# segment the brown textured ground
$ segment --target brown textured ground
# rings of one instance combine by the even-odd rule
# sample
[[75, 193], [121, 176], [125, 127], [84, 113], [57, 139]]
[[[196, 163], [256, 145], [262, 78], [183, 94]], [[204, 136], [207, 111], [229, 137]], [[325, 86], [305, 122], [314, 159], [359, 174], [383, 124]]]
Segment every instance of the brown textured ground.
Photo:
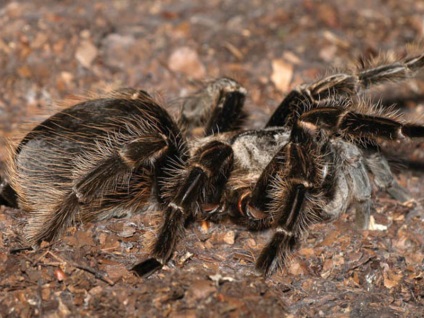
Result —
[[[52, 100], [59, 100], [107, 85], [140, 87], [161, 92], [163, 99], [169, 101], [192, 90], [199, 79], [230, 75], [240, 80], [250, 91], [246, 108], [253, 114], [248, 125], [259, 127], [288, 90], [301, 82], [311, 80], [330, 67], [343, 67], [347, 61], [356, 61], [360, 55], [371, 56], [380, 50], [402, 50], [405, 44], [422, 40], [424, 33], [424, 2], [414, 0], [326, 1], [248, 1], [212, 0], [206, 5], [188, 1], [100, 1], [64, 0], [4, 1], [0, 2], [0, 135], [13, 137], [22, 121], [30, 120], [40, 112], [46, 114], [52, 111]], [[352, 215], [347, 214], [332, 224], [314, 226], [302, 249], [296, 253], [290, 267], [266, 280], [254, 275], [253, 262], [270, 233], [252, 233], [231, 225], [212, 225], [206, 234], [197, 224], [190, 227], [171, 265], [148, 279], [135, 278], [127, 269], [147, 255], [145, 246], [152, 237], [152, 220], [144, 214], [128, 219], [90, 224], [70, 229], [61, 241], [37, 251], [11, 255], [9, 249], [19, 246], [18, 232], [26, 217], [19, 211], [0, 206], [0, 317], [62, 317], [66, 316], [115, 317], [240, 317], [286, 316], [293, 317], [422, 317], [424, 310], [424, 237], [423, 210], [414, 203], [402, 205], [380, 192], [375, 192], [375, 216], [378, 223], [388, 225], [388, 231], [359, 231], [354, 229]], [[406, 169], [398, 170], [398, 179], [421, 201], [424, 188], [424, 146], [417, 144], [390, 151], [393, 155], [406, 158]], [[413, 115], [424, 113], [422, 94], [424, 87], [420, 81], [411, 81], [398, 90], [391, 89], [384, 98], [400, 101], [405, 110]], [[5, 159], [2, 148], [0, 159]]]

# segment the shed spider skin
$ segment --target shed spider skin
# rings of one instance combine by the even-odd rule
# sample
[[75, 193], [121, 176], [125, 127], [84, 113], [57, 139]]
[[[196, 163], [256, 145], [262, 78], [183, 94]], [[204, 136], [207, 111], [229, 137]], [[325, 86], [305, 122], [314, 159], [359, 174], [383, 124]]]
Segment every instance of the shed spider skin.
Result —
[[[355, 210], [357, 226], [364, 229], [368, 228], [371, 209], [372, 184], [368, 175], [372, 174], [376, 185], [401, 201], [409, 200], [410, 194], [397, 183], [384, 156], [379, 152], [378, 141], [382, 139], [395, 142], [424, 137], [424, 126], [406, 122], [363, 101], [362, 94], [369, 86], [408, 79], [424, 66], [424, 54], [397, 60], [381, 59], [368, 69], [364, 67], [351, 74], [338, 73], [296, 88], [283, 99], [263, 129], [241, 130], [245, 116], [243, 106], [247, 90], [231, 78], [220, 78], [210, 82], [203, 88], [183, 101], [179, 118], [175, 119], [145, 91], [126, 88], [74, 105], [50, 117], [27, 134], [12, 153], [7, 176], [2, 178], [0, 187], [1, 203], [19, 207], [29, 214], [29, 221], [24, 231], [27, 244], [34, 247], [42, 242], [56, 240], [66, 227], [78, 221], [86, 222], [148, 212], [148, 207], [154, 205], [163, 212], [163, 221], [150, 253], [151, 257], [135, 265], [133, 269], [139, 276], [146, 276], [159, 269], [170, 260], [179, 242], [184, 236], [186, 223], [199, 219], [219, 222], [225, 218], [254, 230], [274, 229], [274, 235], [258, 257], [255, 269], [267, 276], [286, 265], [292, 252], [296, 250], [312, 224], [332, 220], [349, 209]], [[195, 138], [193, 131], [203, 126], [202, 135]]]

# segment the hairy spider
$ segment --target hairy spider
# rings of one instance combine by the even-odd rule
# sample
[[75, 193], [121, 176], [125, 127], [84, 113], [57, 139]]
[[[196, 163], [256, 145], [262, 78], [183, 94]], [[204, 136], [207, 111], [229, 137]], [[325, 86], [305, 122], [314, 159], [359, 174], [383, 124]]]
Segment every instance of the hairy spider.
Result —
[[[392, 61], [381, 59], [368, 68], [362, 67], [351, 73], [338, 73], [296, 88], [286, 96], [263, 128], [258, 130], [240, 130], [245, 115], [242, 109], [247, 91], [231, 78], [221, 78], [211, 82], [198, 92], [183, 101], [179, 119], [175, 120], [147, 92], [131, 89], [121, 89], [104, 96], [80, 103], [55, 114], [36, 127], [22, 140], [13, 153], [8, 176], [2, 183], [3, 200], [28, 212], [31, 217], [24, 231], [28, 245], [35, 246], [44, 240], [50, 241], [57, 238], [63, 229], [76, 221], [85, 222], [140, 213], [153, 204], [163, 211], [163, 221], [151, 251], [151, 257], [132, 268], [140, 275], [147, 275], [168, 262], [178, 242], [184, 235], [186, 222], [196, 219], [218, 221], [228, 218], [253, 230], [274, 229], [275, 233], [258, 258], [256, 268], [265, 275], [273, 273], [278, 267], [282, 268], [312, 223], [332, 220], [351, 207], [356, 213], [357, 226], [366, 229], [369, 224], [372, 188], [369, 173], [378, 187], [387, 191], [398, 200], [404, 201], [411, 197], [394, 179], [387, 161], [380, 153], [376, 140], [383, 139], [397, 142], [409, 138], [424, 137], [424, 126], [402, 122], [398, 117], [361, 101], [360, 94], [371, 85], [409, 78], [424, 65], [424, 55]], [[193, 130], [204, 127], [201, 138], [192, 138]]]

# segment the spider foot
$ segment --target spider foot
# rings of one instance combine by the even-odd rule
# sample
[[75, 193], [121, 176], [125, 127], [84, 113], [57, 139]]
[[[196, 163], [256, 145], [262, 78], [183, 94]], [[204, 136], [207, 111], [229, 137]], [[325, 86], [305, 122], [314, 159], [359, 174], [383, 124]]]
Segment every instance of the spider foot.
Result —
[[296, 246], [296, 238], [293, 234], [282, 229], [276, 232], [272, 239], [268, 244], [263, 250], [260, 255], [256, 263], [256, 269], [264, 275], [265, 277], [270, 275], [275, 272], [278, 268], [282, 268], [287, 262], [290, 254], [295, 250]]
[[0, 205], [3, 205], [8, 206], [13, 208], [17, 208], [18, 206], [16, 193], [7, 181], [2, 179], [1, 175], [0, 178]]
[[131, 268], [131, 272], [132, 270], [137, 276], [142, 277], [148, 277], [150, 276], [162, 268], [163, 264], [154, 258], [150, 258], [137, 264]]
[[388, 188], [386, 190], [392, 197], [402, 203], [408, 201], [412, 199], [412, 196], [410, 192], [405, 188], [400, 185], [396, 182], [395, 182]]

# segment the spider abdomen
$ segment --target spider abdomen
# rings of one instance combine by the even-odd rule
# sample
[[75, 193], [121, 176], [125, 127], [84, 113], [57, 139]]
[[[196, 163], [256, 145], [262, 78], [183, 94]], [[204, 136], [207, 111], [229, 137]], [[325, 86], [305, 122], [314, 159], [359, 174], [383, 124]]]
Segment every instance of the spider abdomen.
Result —
[[[185, 141], [181, 136], [177, 126], [164, 109], [143, 93], [135, 95], [133, 99], [123, 98], [107, 98], [84, 102], [64, 110], [48, 119], [31, 131], [18, 146], [13, 164], [14, 174], [12, 184], [18, 194], [19, 207], [30, 213], [32, 220], [28, 225], [26, 230], [28, 242], [33, 245], [43, 240], [50, 240], [58, 235], [62, 229], [77, 219], [87, 221], [127, 215], [143, 210], [151, 195], [151, 189], [157, 185], [160, 177], [154, 181], [152, 164], [165, 153], [181, 161], [186, 159]], [[161, 161], [160, 172], [166, 177], [169, 172], [169, 161]], [[163, 195], [163, 189], [157, 189], [158, 196]]]

